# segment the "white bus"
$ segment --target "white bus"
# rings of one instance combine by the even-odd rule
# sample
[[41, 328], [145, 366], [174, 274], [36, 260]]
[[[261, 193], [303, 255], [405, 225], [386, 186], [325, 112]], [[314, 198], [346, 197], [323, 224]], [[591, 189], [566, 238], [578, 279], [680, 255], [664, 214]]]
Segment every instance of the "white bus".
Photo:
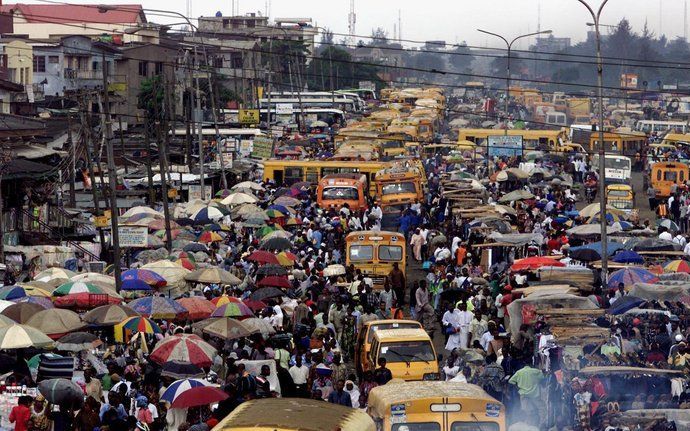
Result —
[[665, 121], [643, 120], [639, 120], [636, 124], [635, 130], [647, 133], [664, 133], [674, 131], [672, 132], [686, 134], [690, 128], [686, 122], [676, 121]]
[[[628, 157], [612, 154], [607, 154], [604, 161], [605, 167], [605, 184], [630, 184], [632, 169], [632, 160]], [[592, 166], [594, 170], [598, 172], [599, 154], [592, 155]]]

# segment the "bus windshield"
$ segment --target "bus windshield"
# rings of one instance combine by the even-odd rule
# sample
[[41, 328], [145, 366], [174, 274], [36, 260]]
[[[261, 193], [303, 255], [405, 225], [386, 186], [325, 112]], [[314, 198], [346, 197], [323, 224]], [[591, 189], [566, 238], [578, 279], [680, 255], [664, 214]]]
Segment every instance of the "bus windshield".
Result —
[[382, 189], [382, 194], [385, 195], [397, 194], [406, 193], [416, 193], [416, 188], [414, 182], [406, 182], [402, 183], [385, 184]]
[[606, 157], [605, 160], [605, 168], [612, 169], [623, 170], [627, 170], [631, 169], [631, 163], [630, 159], [626, 158], [610, 158]]
[[322, 200], [358, 200], [359, 198], [358, 190], [353, 187], [329, 187], [324, 189], [322, 195]]
[[663, 175], [664, 175], [664, 181], [667, 181], [676, 182], [678, 177], [678, 172], [674, 171], [665, 171]]
[[373, 245], [352, 245], [349, 250], [349, 256], [350, 260], [355, 261], [362, 261], [373, 260]]
[[401, 341], [382, 344], [380, 350], [379, 358], [385, 358], [388, 363], [403, 362], [427, 362], [434, 361], [435, 359], [431, 344], [427, 341]]
[[385, 261], [402, 261], [402, 256], [403, 250], [401, 246], [383, 245], [378, 247], [378, 256], [380, 260]]

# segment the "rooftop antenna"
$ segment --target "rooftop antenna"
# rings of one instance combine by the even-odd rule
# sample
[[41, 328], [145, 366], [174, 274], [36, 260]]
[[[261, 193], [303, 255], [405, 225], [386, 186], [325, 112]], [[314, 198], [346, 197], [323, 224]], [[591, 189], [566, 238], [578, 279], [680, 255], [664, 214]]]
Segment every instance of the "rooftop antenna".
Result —
[[[186, 16], [190, 19], [192, 19], [192, 0], [186, 0]], [[188, 24], [188, 31], [192, 31], [192, 27], [191, 29], [189, 26]]]
[[399, 8], [398, 13], [398, 43], [402, 44], [402, 26], [401, 15], [401, 11]]
[[348, 30], [350, 41], [351, 43], [355, 43], [355, 26], [356, 22], [355, 5], [355, 0], [350, 0], [350, 11], [348, 15]]

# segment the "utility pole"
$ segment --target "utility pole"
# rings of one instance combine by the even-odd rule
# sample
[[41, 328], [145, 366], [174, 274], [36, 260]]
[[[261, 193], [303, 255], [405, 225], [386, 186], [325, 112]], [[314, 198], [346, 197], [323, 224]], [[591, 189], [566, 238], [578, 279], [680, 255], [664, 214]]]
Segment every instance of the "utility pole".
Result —
[[[203, 126], [203, 114], [201, 108], [201, 91], [199, 81], [198, 73], [195, 74], [196, 92], [197, 99], [196, 102], [197, 111], [195, 120], [197, 123], [198, 136], [199, 160], [200, 182], [200, 186], [202, 201], [205, 197], [205, 189], [204, 166], [204, 155], [203, 132], [202, 128]], [[197, 53], [197, 49], [195, 44], [194, 49], [194, 61], [198, 66]]]
[[[172, 250], [172, 241], [170, 227], [170, 215], [168, 201], [168, 193], [166, 172], [167, 172], [165, 160], [166, 146], [164, 141], [161, 137], [161, 119], [159, 115], [158, 96], [158, 82], [156, 77], [154, 77], [153, 86], [154, 119], [156, 127], [156, 139], [158, 150], [159, 165], [161, 181], [162, 201], [164, 210], [164, 214], [166, 238], [166, 248], [169, 254]], [[167, 92], [165, 89], [165, 82], [164, 85], [164, 90], [166, 94]]]
[[76, 205], [75, 178], [76, 160], [76, 147], [75, 143], [73, 139], [72, 130], [72, 123], [71, 116], [69, 113], [67, 117], [68, 127], [68, 140], [69, 142], [71, 155], [70, 160], [70, 182], [69, 186], [70, 200], [70, 207], [75, 209]]
[[214, 93], [213, 88], [213, 83], [211, 71], [207, 69], [207, 77], [208, 81], [212, 112], [214, 121], [215, 134], [216, 138], [216, 145], [218, 152], [219, 156], [219, 160], [221, 171], [221, 183], [223, 189], [227, 189], [227, 181], [225, 171], [223, 156], [223, 150], [220, 143], [220, 136], [218, 122], [218, 116], [216, 108], [216, 102]]
[[[99, 201], [101, 193], [97, 192], [96, 187], [95, 176], [93, 167], [94, 159], [92, 148], [93, 142], [91, 132], [91, 125], [86, 112], [91, 112], [91, 100], [90, 94], [83, 97], [83, 102], [82, 102], [84, 109], [81, 109], [80, 117], [82, 125], [82, 137], [84, 140], [87, 156], [87, 167], [91, 181], [91, 191], [94, 204], [94, 211], [96, 216], [101, 216], [100, 205]], [[100, 243], [102, 253], [106, 249], [104, 233], [102, 227], [98, 227]]]
[[105, 59], [105, 54], [102, 52], [102, 69], [104, 101], [105, 126], [105, 140], [108, 162], [108, 171], [110, 190], [111, 224], [111, 239], [113, 250], [114, 270], [113, 274], [116, 282], [116, 291], [119, 292], [122, 284], [120, 272], [120, 251], [119, 240], [116, 187], [117, 185], [117, 174], [114, 161], [114, 154], [112, 140], [112, 129], [109, 105], [108, 82], [108, 66]]
[[125, 171], [125, 174], [128, 174], [128, 163], [125, 154], [126, 154], [125, 150], [124, 135], [123, 130], [122, 119], [121, 115], [118, 116], [119, 130], [121, 149], [121, 153]]
[[151, 153], [152, 153], [150, 141], [151, 141], [149, 126], [146, 122], [145, 124], [144, 130], [145, 140], [145, 147], [147, 154], [147, 160], [146, 164], [147, 176], [148, 191], [149, 199], [148, 201], [149, 205], [153, 205], [155, 203], [156, 199], [153, 180], [153, 174], [151, 164]]

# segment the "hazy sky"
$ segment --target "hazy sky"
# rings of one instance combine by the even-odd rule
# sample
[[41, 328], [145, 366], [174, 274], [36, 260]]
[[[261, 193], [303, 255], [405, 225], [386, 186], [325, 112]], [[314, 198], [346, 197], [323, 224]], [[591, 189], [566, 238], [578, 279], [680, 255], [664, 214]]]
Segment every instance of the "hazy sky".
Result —
[[[477, 27], [498, 33], [510, 38], [524, 33], [536, 31], [538, 23], [538, 9], [541, 4], [541, 30], [552, 29], [555, 36], [567, 36], [576, 41], [584, 39], [588, 28], [585, 23], [591, 20], [587, 10], [576, 0], [355, 0], [355, 10], [357, 17], [356, 34], [368, 36], [373, 28], [380, 26], [387, 30], [390, 38], [400, 10], [402, 21], [402, 38], [416, 41], [433, 40], [445, 40], [450, 43], [465, 41], [470, 45], [489, 46], [499, 46], [492, 39], [477, 32]], [[259, 11], [263, 14], [270, 6], [270, 17], [311, 17], [318, 26], [326, 27], [337, 33], [347, 33], [350, 0], [192, 0], [192, 17], [211, 16], [218, 10], [230, 16], [233, 3], [240, 14]], [[636, 30], [640, 30], [646, 21], [655, 34], [664, 34], [670, 39], [683, 35], [685, 0], [609, 0], [601, 20], [603, 24], [615, 24], [624, 17], [628, 19]], [[186, 12], [186, 0], [141, 0], [145, 7]], [[159, 22], [178, 22], [175, 18], [167, 19], [153, 16], [149, 20]], [[101, 0], [100, 3], [136, 3], [136, 0], [115, 1], [111, 0]], [[99, 0], [70, 0], [71, 3], [99, 3]], [[600, 0], [588, 0], [598, 7]], [[527, 47], [527, 41], [516, 48], [522, 49]], [[26, 3], [40, 3], [34, 0], [27, 0]]]

